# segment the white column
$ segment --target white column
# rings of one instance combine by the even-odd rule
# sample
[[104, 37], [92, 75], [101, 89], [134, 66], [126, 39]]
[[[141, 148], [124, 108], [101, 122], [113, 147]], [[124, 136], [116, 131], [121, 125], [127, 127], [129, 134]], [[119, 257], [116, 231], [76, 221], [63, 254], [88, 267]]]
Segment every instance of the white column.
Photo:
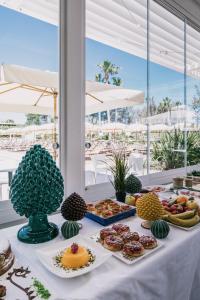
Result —
[[85, 0], [60, 0], [60, 145], [61, 171], [64, 177], [65, 183], [65, 196], [66, 196], [73, 192], [83, 194], [85, 185], [84, 168], [84, 153], [85, 109], [85, 68], [84, 64], [85, 56]]

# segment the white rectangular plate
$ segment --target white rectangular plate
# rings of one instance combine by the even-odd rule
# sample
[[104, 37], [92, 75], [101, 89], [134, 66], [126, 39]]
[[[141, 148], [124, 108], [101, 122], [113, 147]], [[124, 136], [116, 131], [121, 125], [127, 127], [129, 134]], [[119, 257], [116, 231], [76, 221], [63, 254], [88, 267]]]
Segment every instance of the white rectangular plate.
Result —
[[[40, 261], [49, 271], [58, 276], [64, 278], [71, 278], [79, 276], [87, 273], [95, 269], [102, 264], [109, 258], [111, 257], [112, 253], [109, 252], [102, 248], [98, 247], [98, 245], [94, 244], [89, 238], [85, 238], [79, 235], [76, 236], [70, 239], [59, 242], [57, 242], [54, 244], [44, 247], [42, 247], [36, 250], [37, 255]], [[67, 270], [67, 271], [57, 266], [55, 263], [54, 257], [58, 255], [61, 251], [65, 250], [67, 247], [71, 246], [72, 243], [76, 243], [87, 248], [91, 250], [92, 254], [95, 255], [95, 261], [87, 267], [77, 270]]]
[[185, 231], [191, 231], [199, 227], [200, 226], [200, 222], [197, 224], [191, 227], [184, 227], [177, 225], [174, 224], [170, 222], [167, 222], [168, 224], [174, 227], [181, 229]]
[[149, 185], [147, 186], [146, 186], [143, 188], [149, 190], [149, 192], [152, 192], [152, 189], [157, 188], [161, 188], [161, 191], [158, 191], [154, 193], [159, 193], [168, 191], [168, 187], [167, 189], [166, 185]]
[[[106, 249], [106, 251], [111, 252], [113, 256], [120, 260], [129, 265], [133, 264], [143, 259], [157, 251], [161, 249], [160, 248], [164, 246], [164, 243], [161, 242], [157, 240], [157, 244], [158, 244], [156, 248], [152, 249], [146, 249], [144, 250], [144, 254], [142, 256], [136, 257], [130, 260], [130, 259], [124, 257], [121, 251], [113, 252]], [[104, 248], [99, 241], [98, 243], [99, 235], [99, 233], [93, 234], [90, 238], [102, 248], [104, 249]], [[139, 233], [140, 236], [145, 235]]]

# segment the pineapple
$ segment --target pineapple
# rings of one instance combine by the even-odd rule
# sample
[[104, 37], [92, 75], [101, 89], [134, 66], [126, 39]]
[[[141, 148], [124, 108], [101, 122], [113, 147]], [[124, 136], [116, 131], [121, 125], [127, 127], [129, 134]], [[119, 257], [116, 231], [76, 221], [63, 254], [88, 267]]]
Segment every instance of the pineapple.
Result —
[[149, 228], [150, 224], [150, 222], [155, 220], [160, 219], [164, 212], [163, 207], [157, 195], [153, 193], [146, 193], [148, 194], [144, 194], [141, 198], [140, 197], [137, 201], [136, 205], [137, 209], [137, 213], [139, 217], [149, 222], [143, 223], [142, 222], [143, 227], [148, 228]]

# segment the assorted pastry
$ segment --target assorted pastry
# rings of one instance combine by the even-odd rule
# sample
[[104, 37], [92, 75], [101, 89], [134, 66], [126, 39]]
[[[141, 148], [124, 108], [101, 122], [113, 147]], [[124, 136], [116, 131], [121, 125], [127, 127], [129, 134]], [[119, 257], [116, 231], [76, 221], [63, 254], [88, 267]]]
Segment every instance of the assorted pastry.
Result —
[[103, 218], [108, 218], [116, 215], [123, 212], [128, 211], [131, 209], [131, 206], [126, 204], [120, 204], [117, 202], [113, 200], [109, 199], [105, 199], [96, 203], [91, 203], [87, 204], [87, 211], [94, 214], [99, 216]]
[[132, 259], [136, 257], [142, 256], [145, 252], [145, 249], [152, 249], [156, 247], [157, 247], [157, 240], [152, 236], [147, 236], [143, 235], [141, 236], [136, 232], [132, 232], [128, 226], [124, 224], [115, 224], [111, 227], [102, 229], [100, 232], [99, 237], [99, 242], [107, 249], [114, 252], [121, 251], [122, 255], [126, 258], [131, 260]]
[[75, 243], [74, 242], [71, 246], [62, 251], [54, 258], [56, 266], [57, 266], [67, 271], [73, 270], [74, 271], [90, 266], [95, 260], [95, 256], [92, 254], [91, 250], [81, 245], [79, 245]]

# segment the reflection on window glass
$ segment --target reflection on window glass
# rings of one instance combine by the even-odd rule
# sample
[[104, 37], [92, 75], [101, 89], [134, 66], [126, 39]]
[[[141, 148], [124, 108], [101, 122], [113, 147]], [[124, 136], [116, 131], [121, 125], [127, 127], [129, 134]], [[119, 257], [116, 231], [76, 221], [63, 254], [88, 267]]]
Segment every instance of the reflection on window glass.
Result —
[[149, 45], [150, 57], [150, 92], [149, 105], [150, 109], [148, 121], [150, 130], [150, 154], [151, 158], [150, 165], [150, 172], [153, 173], [162, 170], [167, 170], [182, 167], [184, 167], [185, 155], [185, 123], [187, 111], [186, 103], [184, 101], [184, 22], [153, 1], [150, 1]]
[[130, 170], [129, 172], [139, 175], [146, 174], [147, 156], [147, 144], [146, 125], [141, 122], [147, 115], [146, 86], [147, 53], [146, 51], [147, 5], [146, 0], [135, 0], [131, 1], [121, 0], [108, 1], [96, 0], [86, 0], [86, 97], [85, 138], [85, 171], [86, 185], [90, 185], [109, 181], [110, 172], [107, 168], [107, 163], [112, 155], [114, 150], [124, 148], [126, 153]]
[[188, 165], [194, 165], [200, 163], [200, 33], [191, 27], [187, 25], [186, 28], [186, 36], [187, 46], [186, 57], [187, 87], [187, 101], [188, 105], [187, 128], [187, 132], [188, 136], [187, 143], [187, 157]]
[[[26, 14], [22, 14], [12, 3], [5, 3], [9, 8], [0, 5], [0, 63], [5, 62], [1, 66], [0, 97], [0, 200], [7, 200], [9, 196], [9, 185], [11, 178], [24, 154], [35, 144], [40, 144], [47, 149], [58, 163], [58, 152], [57, 148], [58, 136], [58, 74], [58, 27], [54, 25], [58, 23], [58, 8], [54, 4], [43, 1], [44, 3], [36, 4], [36, 8], [40, 9], [48, 8], [52, 13], [51, 23], [41, 15], [39, 19], [32, 17], [32, 8], [27, 4]], [[20, 2], [19, 6], [24, 4]]]
[[[199, 63], [200, 33], [189, 26], [182, 20], [159, 5], [154, 0], [149, 0], [149, 21], [147, 25], [147, 2], [143, 1], [113, 0], [114, 1], [86, 0], [86, 7], [86, 128], [85, 159], [86, 185], [100, 183], [108, 180], [110, 175], [106, 168], [105, 162], [112, 154], [112, 149], [123, 146], [127, 154], [131, 173], [138, 175], [146, 174], [184, 167], [198, 163], [200, 155], [199, 135], [200, 117], [200, 68]], [[127, 98], [121, 89], [130, 89], [134, 95], [132, 104], [126, 102]]]

